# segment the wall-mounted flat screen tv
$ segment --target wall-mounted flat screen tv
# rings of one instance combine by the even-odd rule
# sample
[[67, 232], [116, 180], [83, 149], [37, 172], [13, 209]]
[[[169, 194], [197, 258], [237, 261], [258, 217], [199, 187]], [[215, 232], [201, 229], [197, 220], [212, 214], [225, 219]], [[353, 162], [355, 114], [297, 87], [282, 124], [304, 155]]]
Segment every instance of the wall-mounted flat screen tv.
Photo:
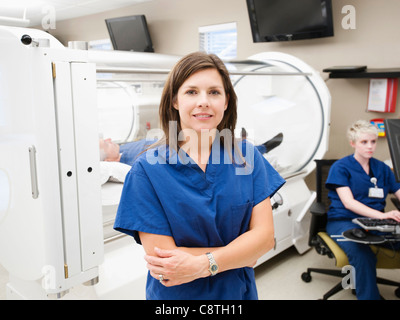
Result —
[[332, 13], [332, 5], [331, 0], [246, 0], [247, 4], [252, 33], [254, 42], [264, 42], [285, 41], [329, 37], [334, 35]]
[[107, 19], [105, 20], [110, 37], [114, 50], [134, 51], [141, 52], [154, 52], [152, 43], [145, 16], [143, 15], [136, 15], [132, 16], [122, 17]]

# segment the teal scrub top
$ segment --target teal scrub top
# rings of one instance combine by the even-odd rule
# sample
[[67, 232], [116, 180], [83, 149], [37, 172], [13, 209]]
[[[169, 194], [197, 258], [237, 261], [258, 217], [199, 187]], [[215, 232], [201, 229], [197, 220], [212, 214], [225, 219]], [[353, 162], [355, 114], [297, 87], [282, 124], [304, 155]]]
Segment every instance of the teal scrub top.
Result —
[[[243, 143], [243, 149], [247, 166], [233, 163], [231, 158], [222, 145], [214, 142], [205, 173], [181, 148], [178, 154], [164, 145], [140, 155], [126, 177], [116, 218], [114, 228], [133, 237], [140, 244], [139, 231], [154, 234], [171, 236], [178, 247], [216, 247], [225, 246], [248, 230], [253, 207], [268, 197], [272, 196], [285, 182], [282, 178], [256, 149], [250, 143]], [[246, 267], [219, 273], [212, 277], [202, 278], [178, 286], [166, 287], [148, 274], [146, 288], [146, 299], [189, 299], [216, 300], [228, 299], [233, 300], [258, 299], [253, 268]]]

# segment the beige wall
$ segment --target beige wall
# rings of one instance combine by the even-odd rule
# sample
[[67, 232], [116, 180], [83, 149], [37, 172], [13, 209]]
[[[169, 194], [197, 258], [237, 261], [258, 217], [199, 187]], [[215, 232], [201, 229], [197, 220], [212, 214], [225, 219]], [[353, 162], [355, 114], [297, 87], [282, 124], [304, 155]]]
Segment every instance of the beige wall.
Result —
[[[328, 38], [276, 43], [253, 43], [250, 28], [245, 0], [153, 0], [153, 1], [86, 17], [57, 22], [56, 29], [49, 31], [65, 44], [71, 40], [92, 40], [109, 38], [104, 19], [114, 17], [145, 13], [149, 27], [155, 50], [160, 53], [181, 55], [198, 50], [198, 26], [230, 22], [237, 22], [238, 30], [238, 59], [243, 59], [258, 52], [269, 51], [279, 51], [294, 55], [303, 60], [319, 71], [324, 78], [328, 77], [327, 73], [322, 73], [322, 69], [336, 65], [366, 65], [371, 68], [381, 68], [400, 67], [400, 0], [333, 0], [334, 30], [336, 36]], [[330, 146], [325, 158], [339, 158], [352, 152], [345, 137], [346, 128], [352, 122], [358, 119], [368, 120], [379, 117], [392, 118], [399, 118], [400, 108], [398, 102], [396, 114], [367, 113], [366, 107], [369, 79], [331, 79], [326, 82], [332, 96]], [[341, 11], [344, 5], [353, 5], [356, 10], [356, 30], [343, 30], [341, 23], [344, 16]], [[381, 138], [376, 155], [377, 158], [386, 159], [390, 157], [385, 138]]]

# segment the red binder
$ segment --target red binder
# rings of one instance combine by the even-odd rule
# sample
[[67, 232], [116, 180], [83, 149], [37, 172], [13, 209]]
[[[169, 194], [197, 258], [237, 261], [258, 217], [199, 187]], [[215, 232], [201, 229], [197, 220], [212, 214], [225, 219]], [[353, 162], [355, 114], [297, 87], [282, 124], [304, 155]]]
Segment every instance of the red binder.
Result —
[[390, 78], [388, 79], [370, 79], [368, 101], [368, 106], [367, 110], [375, 112], [395, 112], [397, 98], [398, 78]]

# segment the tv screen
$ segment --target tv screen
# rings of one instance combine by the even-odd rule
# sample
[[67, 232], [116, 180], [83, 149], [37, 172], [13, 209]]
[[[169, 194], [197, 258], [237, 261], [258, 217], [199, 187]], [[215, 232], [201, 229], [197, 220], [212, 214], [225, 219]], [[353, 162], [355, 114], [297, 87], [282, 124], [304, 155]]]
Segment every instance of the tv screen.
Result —
[[385, 130], [387, 137], [387, 141], [393, 165], [394, 172], [397, 182], [400, 182], [400, 119], [385, 119], [384, 122]]
[[262, 42], [285, 41], [327, 37], [334, 35], [333, 29], [332, 8], [331, 0], [246, 0], [247, 4], [252, 33], [254, 42]]
[[150, 35], [148, 29], [146, 19], [144, 15], [136, 15], [132, 16], [122, 17], [117, 18], [107, 19], [105, 20], [110, 37], [114, 50], [134, 51], [141, 52], [154, 52]]

